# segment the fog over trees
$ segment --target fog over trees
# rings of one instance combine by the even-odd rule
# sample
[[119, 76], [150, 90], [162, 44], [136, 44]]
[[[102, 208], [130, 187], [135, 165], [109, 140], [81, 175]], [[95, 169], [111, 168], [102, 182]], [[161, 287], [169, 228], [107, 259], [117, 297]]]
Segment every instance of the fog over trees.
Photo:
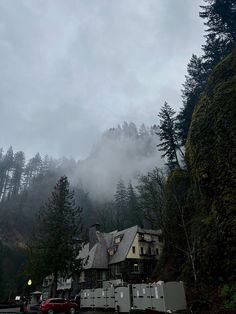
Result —
[[[78, 168], [78, 172], [76, 173], [75, 180], [81, 179], [81, 181], [85, 189], [90, 192], [90, 196], [94, 199], [100, 200], [105, 199], [112, 199], [115, 191], [115, 187], [119, 179], [123, 179], [127, 185], [130, 180], [137, 182], [139, 175], [147, 172], [156, 166], [163, 167], [164, 163], [156, 147], [159, 142], [159, 137], [156, 135], [157, 127], [153, 126], [149, 128], [142, 124], [139, 128], [133, 123], [124, 122], [121, 126], [107, 130], [103, 135], [100, 141], [93, 149], [89, 157], [85, 160], [80, 162]], [[74, 183], [74, 179], [72, 175], [72, 179]]]
[[[129, 185], [129, 194], [131, 199], [134, 194], [132, 185], [136, 185], [140, 176], [149, 171], [157, 165], [164, 166], [156, 146], [158, 142], [157, 127], [153, 126], [149, 128], [143, 124], [139, 128], [133, 123], [124, 122], [121, 126], [107, 130], [102, 136], [101, 140], [95, 145], [89, 157], [85, 160], [79, 161], [62, 157], [61, 159], [54, 159], [46, 155], [43, 158], [39, 153], [27, 160], [23, 151], [14, 152], [11, 146], [5, 153], [1, 148], [0, 165], [0, 202], [1, 217], [11, 225], [16, 232], [12, 232], [8, 235], [8, 226], [4, 232], [3, 231], [6, 222], [2, 228], [2, 232], [6, 238], [10, 237], [19, 242], [24, 241], [21, 238], [25, 233], [23, 225], [21, 227], [21, 221], [33, 219], [42, 204], [47, 198], [52, 188], [59, 177], [63, 175], [67, 175], [75, 192], [75, 196], [80, 204], [84, 209], [83, 215], [90, 217], [88, 224], [94, 220], [99, 219], [100, 211], [100, 207], [104, 207], [104, 203], [111, 202], [116, 199], [114, 196], [117, 192], [117, 184], [122, 181], [126, 189]], [[15, 213], [21, 217], [17, 222], [13, 218]], [[86, 211], [93, 211], [92, 216]], [[115, 208], [119, 212], [118, 203]], [[16, 231], [19, 227], [21, 232]], [[30, 225], [25, 229], [30, 229]]]
[[[48, 156], [41, 157], [40, 152], [33, 157], [26, 158], [23, 151], [16, 151], [11, 147], [6, 151], [0, 150], [0, 290], [4, 298], [25, 288], [25, 274], [23, 270], [26, 258], [25, 254], [28, 243], [32, 243], [37, 229], [37, 217], [56, 183], [65, 178], [68, 195], [72, 195], [75, 202], [75, 208], [81, 208], [81, 221], [86, 229], [95, 222], [100, 224], [103, 231], [120, 230], [136, 224], [145, 228], [161, 228], [164, 241], [163, 253], [153, 274], [153, 281], [184, 280], [188, 289], [188, 299], [197, 309], [196, 313], [233, 313], [225, 310], [236, 310], [235, 285], [235, 237], [236, 223], [235, 218], [236, 198], [235, 191], [236, 87], [236, 2], [231, 0], [205, 0], [200, 10], [200, 17], [204, 18], [206, 27], [206, 41], [203, 47], [201, 56], [192, 55], [188, 65], [182, 92], [183, 103], [179, 112], [175, 112], [171, 104], [164, 103], [159, 113], [153, 113], [157, 118], [157, 125], [149, 127], [142, 125], [138, 127], [133, 123], [125, 122], [106, 131], [87, 158], [79, 161], [66, 158], [55, 159]], [[69, 183], [65, 177], [69, 177], [70, 185], [74, 192], [69, 192]], [[10, 271], [4, 272], [5, 265], [9, 265]], [[11, 274], [20, 279], [16, 283]], [[46, 213], [51, 215], [49, 206]], [[41, 286], [39, 281], [34, 288]]]
[[[21, 285], [25, 282], [23, 268], [16, 266], [26, 264], [24, 249], [34, 240], [38, 222], [38, 214], [41, 208], [46, 201], [59, 178], [64, 175], [68, 176], [74, 195], [76, 205], [82, 208], [82, 218], [85, 229], [95, 222], [99, 223], [104, 231], [127, 228], [135, 224], [143, 225], [145, 220], [150, 227], [151, 225], [145, 217], [145, 210], [140, 201], [136, 187], [140, 182], [140, 177], [157, 165], [164, 166], [157, 148], [158, 139], [156, 126], [147, 127], [143, 124], [139, 128], [133, 123], [124, 122], [123, 124], [105, 131], [101, 139], [94, 147], [87, 159], [80, 161], [63, 157], [58, 160], [48, 156], [41, 156], [39, 152], [28, 160], [23, 151], [16, 151], [11, 147], [5, 152], [1, 148], [0, 163], [0, 238], [3, 245], [0, 254], [3, 263], [7, 263], [4, 251], [10, 256], [16, 255], [15, 261], [10, 261], [13, 270], [19, 278]], [[5, 289], [4, 283], [1, 291], [16, 291], [18, 287], [12, 279], [12, 287]], [[3, 273], [3, 283], [10, 280], [12, 274]]]

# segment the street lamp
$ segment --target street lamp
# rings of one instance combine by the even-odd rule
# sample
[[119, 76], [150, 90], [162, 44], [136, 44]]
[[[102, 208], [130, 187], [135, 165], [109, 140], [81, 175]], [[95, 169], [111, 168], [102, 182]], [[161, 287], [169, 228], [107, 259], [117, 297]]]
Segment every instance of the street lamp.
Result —
[[30, 278], [27, 283], [28, 286], [31, 286], [32, 284], [32, 280]]
[[27, 290], [28, 298], [30, 301], [30, 293], [31, 289], [30, 288], [32, 284], [32, 280], [30, 277], [27, 282], [27, 285], [28, 289]]

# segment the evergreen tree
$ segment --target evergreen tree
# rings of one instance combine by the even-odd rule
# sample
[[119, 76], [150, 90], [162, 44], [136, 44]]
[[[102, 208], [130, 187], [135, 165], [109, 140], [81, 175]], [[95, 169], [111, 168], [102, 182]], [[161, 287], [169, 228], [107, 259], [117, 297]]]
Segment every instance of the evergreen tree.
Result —
[[177, 167], [180, 168], [178, 153], [179, 150], [182, 153], [180, 146], [178, 142], [177, 132], [176, 121], [175, 111], [165, 102], [163, 106], [162, 106], [159, 114], [160, 120], [159, 132], [157, 132], [157, 136], [159, 134], [161, 143], [156, 146], [160, 147], [158, 151], [163, 151], [162, 158], [167, 157], [167, 164], [170, 170]]
[[225, 39], [225, 43], [231, 44], [236, 41], [236, 4], [235, 0], [203, 0], [208, 4], [200, 6], [202, 10], [199, 15], [203, 18], [208, 20], [204, 24], [208, 26], [207, 32], [212, 34], [213, 32], [217, 36]]
[[236, 41], [236, 4], [234, 0], [206, 0], [204, 1], [209, 4], [201, 6], [202, 11], [198, 14], [203, 18], [208, 20], [205, 23], [208, 27], [206, 31], [206, 42], [203, 46], [204, 55], [203, 56], [204, 61], [208, 70], [208, 76], [214, 67], [227, 55], [232, 51], [235, 45]]
[[74, 201], [74, 193], [69, 191], [69, 183], [67, 177], [63, 176], [58, 181], [48, 201], [42, 209], [41, 209], [38, 222], [39, 226], [36, 245], [33, 248], [31, 256], [31, 268], [34, 274], [41, 279], [46, 276], [52, 274], [54, 279], [53, 282], [52, 296], [56, 297], [58, 276], [65, 277], [71, 276], [72, 271], [78, 271], [80, 266], [77, 257], [80, 247], [79, 245], [75, 245], [74, 238], [80, 236], [82, 230], [81, 213], [81, 209], [75, 206]]
[[25, 157], [23, 152], [22, 151], [18, 151], [20, 152], [15, 153], [14, 158], [14, 166], [12, 178], [11, 180], [12, 192], [13, 195], [17, 195], [19, 193], [21, 186], [22, 176], [24, 169]]
[[138, 133], [137, 128], [135, 124], [136, 123], [131, 122], [130, 124], [129, 122], [129, 133], [130, 137], [136, 139], [138, 137]]
[[129, 125], [125, 120], [122, 125], [122, 132], [123, 130], [124, 137], [129, 137], [130, 135]]
[[151, 171], [146, 174], [148, 175], [143, 175], [139, 178], [139, 182], [137, 186], [138, 194], [138, 199], [139, 209], [142, 213], [143, 218], [147, 220], [152, 228], [158, 228], [162, 227], [163, 223], [163, 211], [165, 204], [165, 196], [164, 189], [165, 181], [163, 173], [157, 168], [156, 168]]
[[178, 116], [178, 120], [179, 138], [181, 142], [181, 145], [185, 145], [194, 109], [197, 104], [206, 85], [207, 80], [214, 67], [227, 55], [232, 51], [235, 46], [236, 40], [236, 4], [235, 0], [204, 0], [208, 4], [201, 6], [200, 16], [208, 21], [204, 24], [208, 26], [206, 37], [206, 42], [203, 46], [203, 56], [199, 58], [197, 56], [193, 55], [188, 65], [187, 71], [188, 73], [182, 90], [183, 106]]
[[3, 148], [0, 148], [0, 162], [2, 162], [4, 154], [3, 153]]
[[40, 170], [40, 174], [45, 175], [49, 170], [50, 161], [50, 157], [47, 155], [45, 155], [42, 161]]
[[25, 169], [24, 173], [25, 177], [24, 187], [27, 188], [29, 187], [32, 182], [32, 181], [40, 172], [42, 168], [42, 164], [43, 164], [41, 157], [39, 153], [37, 153], [34, 157], [30, 159], [25, 168]]
[[139, 129], [138, 132], [139, 136], [144, 138], [148, 136], [149, 135], [146, 127], [145, 124], [142, 124]]
[[0, 197], [2, 200], [6, 199], [6, 197], [8, 193], [9, 188], [9, 184], [11, 177], [11, 175], [10, 174], [13, 168], [14, 155], [12, 147], [10, 147], [6, 153], [2, 162], [0, 172], [1, 172], [0, 181]]
[[102, 230], [104, 230], [104, 232], [109, 232], [114, 230], [118, 228], [117, 219], [117, 209], [115, 203], [112, 201], [107, 201], [109, 202], [104, 202], [97, 204], [97, 202], [94, 202], [94, 205], [96, 205], [96, 211], [93, 215], [92, 217], [94, 218], [94, 214], [97, 219], [97, 220], [100, 225]]
[[131, 182], [129, 182], [126, 194], [127, 194], [127, 206], [128, 214], [127, 212], [128, 220], [128, 225], [130, 226], [137, 225], [141, 226], [143, 225], [143, 221], [141, 212], [139, 208], [137, 197], [136, 193], [133, 187]]
[[179, 120], [177, 121], [178, 137], [183, 147], [187, 139], [188, 132], [190, 125], [194, 109], [200, 98], [202, 92], [205, 86], [207, 77], [207, 71], [204, 63], [202, 58], [197, 57], [196, 55], [192, 55], [192, 57], [188, 65], [187, 70], [187, 76], [185, 76], [185, 83], [183, 84], [182, 95], [183, 103], [183, 107], [180, 111], [177, 118]]
[[224, 39], [220, 38], [222, 37], [217, 37], [216, 34], [212, 33], [207, 35], [206, 39], [206, 43], [202, 46], [204, 53], [202, 57], [206, 71], [207, 71], [207, 77], [208, 77], [215, 66], [227, 55], [231, 52], [232, 48], [231, 46], [226, 44]]
[[120, 179], [117, 184], [115, 196], [115, 200], [116, 216], [117, 228], [119, 229], [123, 229], [126, 225], [127, 227], [127, 194], [125, 185], [123, 180], [121, 179]]

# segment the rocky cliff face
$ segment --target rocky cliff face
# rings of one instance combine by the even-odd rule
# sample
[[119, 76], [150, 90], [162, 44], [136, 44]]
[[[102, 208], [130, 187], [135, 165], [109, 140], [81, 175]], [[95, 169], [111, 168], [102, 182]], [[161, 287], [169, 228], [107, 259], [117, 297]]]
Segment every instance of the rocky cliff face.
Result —
[[[202, 213], [202, 238], [200, 242], [200, 261], [201, 267], [210, 268], [209, 275], [227, 277], [231, 275], [234, 267], [235, 253], [233, 249], [233, 235], [235, 231], [236, 223], [235, 219], [236, 203], [236, 50], [215, 68], [209, 79], [206, 89], [201, 99], [194, 112], [186, 146], [186, 157], [189, 169], [194, 180], [197, 184], [201, 193], [200, 206]], [[208, 251], [208, 259], [205, 259], [206, 251]]]

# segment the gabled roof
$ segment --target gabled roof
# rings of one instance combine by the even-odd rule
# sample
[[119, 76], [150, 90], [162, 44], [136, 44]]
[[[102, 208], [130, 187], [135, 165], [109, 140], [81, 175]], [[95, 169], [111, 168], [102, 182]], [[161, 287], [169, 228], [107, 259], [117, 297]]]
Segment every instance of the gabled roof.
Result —
[[121, 241], [118, 245], [117, 250], [114, 255], [110, 257], [109, 265], [110, 264], [118, 263], [125, 260], [127, 255], [134, 240], [136, 233], [137, 235], [138, 226], [135, 226], [118, 232], [113, 234], [113, 245], [115, 244], [114, 242], [115, 238], [121, 235], [122, 236], [123, 236]]
[[[156, 235], [161, 235], [161, 230], [151, 230], [139, 228], [137, 225], [121, 231], [115, 231], [108, 233], [102, 233], [97, 231], [96, 235], [97, 239], [97, 243], [89, 250], [89, 243], [85, 244], [79, 254], [78, 258], [83, 260], [83, 269], [108, 269], [108, 265], [109, 265], [121, 262], [125, 260], [131, 247], [137, 233], [146, 233]], [[110, 256], [108, 253], [108, 249], [115, 249], [113, 255]], [[118, 244], [114, 240], [120, 236], [121, 240]]]
[[108, 267], [107, 243], [105, 239], [103, 234], [99, 233], [98, 237], [98, 241], [89, 251], [89, 243], [85, 244], [79, 254], [78, 259], [82, 259], [83, 261], [83, 266], [82, 264], [83, 269], [107, 269]]

